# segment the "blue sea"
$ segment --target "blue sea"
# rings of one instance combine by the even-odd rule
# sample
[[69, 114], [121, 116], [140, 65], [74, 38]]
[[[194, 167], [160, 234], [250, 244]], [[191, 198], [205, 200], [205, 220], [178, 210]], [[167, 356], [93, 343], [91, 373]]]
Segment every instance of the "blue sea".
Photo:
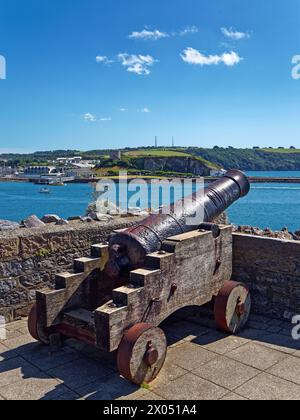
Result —
[[[69, 184], [64, 187], [50, 187], [52, 194], [39, 194], [40, 186], [28, 183], [0, 182], [0, 220], [20, 221], [30, 215], [35, 214], [40, 217], [46, 214], [57, 214], [64, 218], [72, 216], [83, 215], [88, 205], [92, 200], [94, 191], [91, 185], [85, 184]], [[251, 225], [263, 228], [280, 229], [287, 226], [292, 231], [300, 229], [300, 184], [293, 184], [268, 183], [264, 184], [252, 184], [251, 191], [248, 196], [234, 204], [228, 211], [231, 222], [235, 224]], [[248, 172], [248, 176], [294, 177], [300, 177], [300, 172]]]

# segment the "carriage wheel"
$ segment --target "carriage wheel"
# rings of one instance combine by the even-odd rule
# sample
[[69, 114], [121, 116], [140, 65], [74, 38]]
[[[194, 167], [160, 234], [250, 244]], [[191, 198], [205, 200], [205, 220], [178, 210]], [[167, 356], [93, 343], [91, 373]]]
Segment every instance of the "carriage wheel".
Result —
[[227, 281], [215, 299], [214, 309], [215, 319], [218, 328], [226, 332], [232, 333], [234, 334], [239, 332], [246, 324], [249, 318], [251, 309], [251, 297], [248, 289], [244, 284], [231, 281]]
[[45, 345], [49, 345], [50, 343], [49, 338], [47, 334], [39, 324], [38, 322], [37, 313], [37, 306], [38, 305], [34, 304], [30, 312], [28, 319], [28, 329], [31, 336], [36, 340], [44, 344]]
[[149, 324], [140, 323], [129, 329], [124, 335], [119, 347], [117, 357], [117, 361], [119, 372], [122, 376], [136, 384], [140, 385], [149, 383], [155, 379], [159, 373], [165, 361], [167, 349], [167, 342], [165, 334], [161, 329]]

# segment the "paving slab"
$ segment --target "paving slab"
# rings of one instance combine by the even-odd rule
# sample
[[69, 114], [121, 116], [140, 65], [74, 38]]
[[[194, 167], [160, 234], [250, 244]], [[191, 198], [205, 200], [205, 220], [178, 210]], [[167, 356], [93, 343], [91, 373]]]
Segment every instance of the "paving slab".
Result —
[[266, 331], [264, 330], [259, 330], [251, 328], [250, 328], [247, 326], [245, 330], [241, 331], [238, 335], [238, 336], [252, 341], [257, 340], [263, 340], [265, 335], [266, 335]]
[[265, 347], [255, 343], [249, 343], [241, 347], [228, 353], [227, 352], [227, 356], [246, 365], [253, 367], [260, 370], [265, 370], [269, 368], [277, 363], [281, 361], [288, 356], [283, 353], [270, 348]]
[[255, 340], [260, 344], [264, 346], [287, 354], [292, 354], [296, 352], [298, 350], [300, 350], [300, 340], [297, 341], [293, 339], [291, 335], [287, 336], [279, 334], [271, 334], [266, 332], [263, 336], [258, 339], [253, 339]]
[[[3, 337], [3, 334], [5, 338], [0, 339], [0, 343], [2, 343], [4, 344], [7, 340], [14, 339], [14, 338], [22, 336], [22, 334], [21, 332], [16, 330], [10, 331], [8, 331], [5, 327], [4, 331], [1, 331], [1, 337]], [[2, 328], [0, 329], [2, 330]]]
[[196, 338], [203, 335], [207, 334], [210, 330], [209, 328], [199, 325], [195, 323], [184, 321], [179, 321], [181, 322], [176, 322], [172, 324], [168, 324], [165, 329], [166, 334], [168, 339], [168, 344], [173, 344], [173, 341], [184, 340], [191, 340], [192, 338]]
[[167, 386], [162, 386], [155, 389], [155, 393], [160, 396], [168, 400], [204, 400], [219, 399], [228, 393], [228, 390], [221, 387], [203, 379], [198, 376], [191, 373], [187, 373], [187, 374], [173, 381]]
[[188, 370], [185, 369], [179, 366], [172, 363], [167, 359], [163, 367], [158, 376], [150, 385], [150, 390], [154, 390], [159, 387], [164, 385], [168, 386], [169, 383], [174, 380], [188, 373]]
[[87, 400], [107, 400], [130, 399], [136, 399], [144, 394], [148, 391], [124, 379], [115, 373], [111, 375], [104, 377], [88, 384], [82, 387], [78, 388], [76, 392], [82, 397]]
[[269, 318], [261, 315], [253, 314], [251, 314], [250, 317], [250, 323], [251, 321], [258, 322], [264, 324], [268, 324], [272, 319], [273, 318]]
[[[20, 357], [16, 357], [0, 363], [0, 387], [7, 386], [19, 382], [28, 378], [39, 378], [41, 374], [41, 371]], [[3, 395], [3, 392], [0, 391], [0, 394]]]
[[274, 366], [268, 370], [268, 373], [272, 374], [283, 379], [285, 379], [300, 385], [300, 358], [291, 356], [287, 358]]
[[50, 396], [49, 400], [67, 401], [72, 401], [81, 399], [80, 398], [80, 396], [74, 392], [69, 390], [61, 394], [57, 397]]
[[169, 363], [177, 365], [189, 371], [194, 369], [199, 366], [204, 364], [218, 356], [214, 353], [204, 349], [200, 346], [196, 344], [185, 342], [179, 346], [169, 349], [167, 356], [167, 360]]
[[247, 399], [234, 393], [230, 393], [228, 394], [221, 399], [223, 401], [237, 401], [241, 400], [246, 401]]
[[[168, 321], [165, 325], [165, 330], [170, 340], [167, 360], [157, 379], [148, 388], [140, 388], [121, 378], [117, 372], [116, 353], [104, 353], [75, 340], [67, 340], [63, 349], [53, 349], [41, 345], [31, 338], [27, 331], [26, 320], [19, 321], [7, 327], [8, 338], [0, 342], [0, 400], [32, 399], [59, 400], [101, 399], [136, 400], [200, 400], [211, 399], [215, 400], [264, 399], [300, 399], [300, 341], [294, 341], [291, 336], [291, 327], [289, 323], [256, 316], [251, 321], [265, 325], [272, 330], [248, 328], [237, 336], [230, 336], [208, 328], [200, 324], [184, 320]], [[278, 333], [271, 332], [279, 329]]]
[[252, 400], [300, 400], [300, 387], [290, 382], [274, 376], [267, 373], [262, 373], [234, 391], [243, 397]]
[[21, 330], [26, 329], [26, 334], [28, 331], [28, 324], [27, 320], [19, 320], [21, 321], [16, 321], [11, 323], [7, 323], [5, 327], [7, 330], [8, 331], [17, 331], [21, 332]]
[[248, 328], [260, 330], [266, 330], [269, 326], [268, 324], [254, 321], [249, 321], [247, 325]]
[[276, 334], [280, 332], [281, 331], [281, 327], [272, 326], [272, 327], [267, 328], [267, 332], [274, 333]]
[[259, 374], [260, 371], [251, 367], [225, 357], [221, 356], [209, 362], [205, 365], [193, 370], [193, 373], [200, 376], [202, 378], [228, 389], [232, 391], [243, 384]]
[[79, 388], [94, 382], [107, 376], [112, 372], [109, 368], [104, 365], [102, 365], [98, 362], [91, 359], [80, 357], [82, 358], [77, 359], [74, 361], [67, 363], [63, 366], [57, 367], [48, 371], [48, 374], [57, 379], [61, 381], [75, 392]]
[[40, 400], [55, 399], [68, 390], [65, 386], [58, 381], [41, 373], [38, 377], [30, 378], [17, 382], [12, 383], [9, 385], [0, 388], [0, 392], [5, 399], [12, 400]]
[[195, 343], [199, 344], [203, 348], [218, 354], [223, 355], [249, 342], [249, 340], [242, 337], [235, 336], [231, 335], [230, 336], [217, 332], [212, 331], [208, 334], [193, 341]]
[[17, 356], [17, 353], [12, 350], [8, 349], [8, 348], [1, 344], [0, 345], [0, 362], [2, 362], [8, 360]]
[[7, 347], [13, 350], [20, 355], [21, 355], [25, 352], [31, 351], [31, 349], [37, 346], [42, 346], [28, 334], [24, 334], [26, 335], [20, 335], [18, 336], [4, 341], [3, 344]]
[[48, 347], [40, 345], [35, 345], [27, 351], [22, 354], [22, 357], [33, 365], [42, 370], [47, 371], [54, 368], [62, 366], [81, 357], [82, 357], [80, 353], [74, 350], [67, 347], [60, 349], [52, 349]]
[[165, 399], [163, 397], [159, 396], [156, 394], [152, 392], [148, 392], [146, 393], [140, 397], [135, 400], [138, 401], [164, 401]]

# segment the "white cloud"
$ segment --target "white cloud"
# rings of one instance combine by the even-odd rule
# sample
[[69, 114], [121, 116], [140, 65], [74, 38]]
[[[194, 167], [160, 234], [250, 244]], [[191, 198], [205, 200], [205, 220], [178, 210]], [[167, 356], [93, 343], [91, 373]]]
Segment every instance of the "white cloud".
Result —
[[224, 53], [220, 55], [205, 55], [193, 48], [186, 48], [181, 55], [181, 57], [186, 63], [190, 64], [203, 66], [208, 65], [218, 65], [222, 63], [227, 66], [233, 66], [239, 63], [243, 58], [236, 53], [232, 51], [229, 53]]
[[126, 112], [129, 110], [126, 108], [120, 108], [119, 111], [122, 112]]
[[146, 107], [142, 109], [141, 112], [144, 113], [151, 113], [151, 110], [148, 108]]
[[103, 122], [112, 121], [112, 118], [108, 117], [103, 117], [98, 119], [98, 117], [90, 113], [87, 113], [82, 116], [82, 117], [85, 121], [90, 122]]
[[85, 121], [92, 122], [96, 122], [97, 120], [96, 116], [90, 113], [87, 113], [82, 116], [82, 117]]
[[103, 117], [98, 120], [101, 122], [107, 122], [112, 121], [112, 118], [110, 117]]
[[232, 40], [238, 41], [246, 38], [250, 38], [250, 34], [245, 32], [243, 32], [235, 31], [232, 27], [228, 29], [229, 28], [222, 27], [221, 30], [224, 36]]
[[194, 26], [188, 26], [179, 33], [180, 36], [186, 36], [186, 35], [198, 33], [199, 31], [198, 27]]
[[169, 37], [169, 34], [162, 32], [158, 30], [151, 31], [146, 29], [143, 30], [139, 32], [137, 31], [132, 32], [129, 36], [129, 39], [144, 40], [158, 40], [160, 39]]
[[111, 61], [107, 56], [96, 56], [96, 62], [98, 63], [102, 63], [107, 65], [113, 63], [112, 59]]
[[155, 60], [152, 56], [148, 55], [144, 56], [145, 55], [131, 55], [124, 53], [123, 54], [119, 54], [118, 56], [121, 61], [123, 66], [127, 68], [127, 71], [133, 73], [140, 75], [148, 75], [151, 73], [150, 68], [158, 60]]
[[223, 63], [227, 66], [233, 66], [240, 63], [243, 59], [243, 58], [239, 56], [236, 52], [231, 51], [230, 53], [223, 53], [222, 55], [222, 59]]

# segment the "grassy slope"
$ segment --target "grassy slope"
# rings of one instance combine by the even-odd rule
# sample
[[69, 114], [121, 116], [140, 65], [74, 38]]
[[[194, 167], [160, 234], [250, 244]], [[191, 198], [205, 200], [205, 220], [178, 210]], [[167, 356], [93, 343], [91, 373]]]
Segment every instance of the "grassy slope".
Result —
[[145, 157], [168, 158], [176, 157], [181, 158], [186, 158], [190, 157], [199, 161], [205, 165], [213, 169], [217, 169], [221, 167], [220, 166], [200, 156], [196, 156], [187, 152], [183, 152], [175, 149], [141, 149], [137, 150], [126, 152], [122, 155], [126, 158], [141, 158]]
[[282, 148], [275, 149], [271, 149], [268, 148], [264, 149], [259, 149], [257, 150], [261, 150], [265, 152], [272, 153], [288, 154], [292, 154], [296, 153], [296, 154], [300, 153], [300, 149], [280, 149]]

